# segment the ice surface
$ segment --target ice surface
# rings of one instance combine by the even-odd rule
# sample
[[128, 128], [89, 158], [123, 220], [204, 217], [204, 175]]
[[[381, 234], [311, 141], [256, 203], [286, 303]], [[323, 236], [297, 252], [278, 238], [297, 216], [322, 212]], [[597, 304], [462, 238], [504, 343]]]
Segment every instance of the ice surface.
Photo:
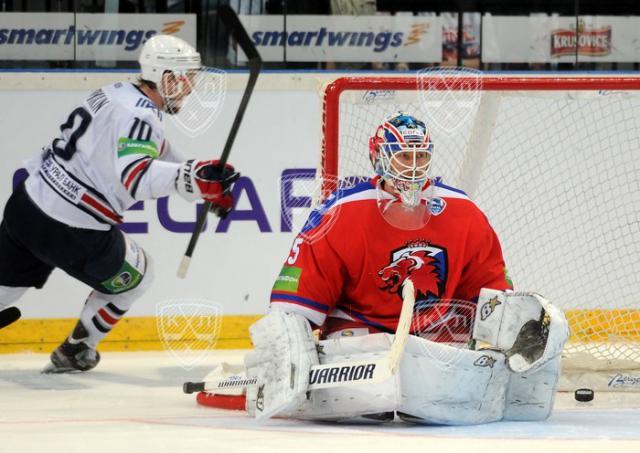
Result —
[[184, 381], [202, 379], [218, 361], [241, 362], [241, 351], [216, 351], [188, 370], [183, 367], [184, 360], [165, 352], [105, 353], [99, 367], [88, 373], [72, 375], [41, 375], [39, 371], [48, 361], [47, 355], [35, 354], [0, 355], [0, 452], [81, 452], [85, 453], [148, 452], [212, 452], [222, 453], [265, 452], [359, 452], [374, 453], [478, 451], [520, 453], [528, 451], [605, 452], [640, 451], [640, 395], [597, 392], [593, 403], [576, 403], [572, 394], [558, 394], [555, 414], [546, 422], [505, 422], [463, 427], [415, 426], [396, 423], [380, 426], [342, 425], [285, 420], [272, 420], [261, 424], [243, 414], [197, 406], [194, 395], [183, 395], [181, 388]]

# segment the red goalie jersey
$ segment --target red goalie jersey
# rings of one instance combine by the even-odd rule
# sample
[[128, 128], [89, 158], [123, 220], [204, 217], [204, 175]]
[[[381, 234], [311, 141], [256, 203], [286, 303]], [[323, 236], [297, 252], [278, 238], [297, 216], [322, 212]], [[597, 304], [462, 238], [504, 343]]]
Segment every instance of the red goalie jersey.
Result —
[[[483, 287], [502, 290], [511, 288], [498, 239], [483, 212], [461, 191], [435, 180], [430, 205], [431, 215], [426, 225], [413, 231], [395, 228], [384, 219], [378, 208], [376, 183], [375, 179], [336, 193], [312, 214], [294, 244], [271, 293], [272, 308], [299, 313], [321, 329], [324, 336], [341, 330], [343, 335], [354, 335], [353, 329], [366, 328], [370, 332], [395, 332], [402, 304], [402, 283], [409, 276], [415, 285], [417, 313], [422, 317], [420, 328], [422, 334], [433, 326], [436, 341], [464, 341], [452, 335], [453, 330], [439, 328], [454, 318], [460, 323], [459, 304], [451, 303], [452, 299], [467, 301], [466, 326], [461, 330], [469, 332], [471, 319], [469, 307], [474, 303]], [[455, 330], [461, 333], [459, 324]]]

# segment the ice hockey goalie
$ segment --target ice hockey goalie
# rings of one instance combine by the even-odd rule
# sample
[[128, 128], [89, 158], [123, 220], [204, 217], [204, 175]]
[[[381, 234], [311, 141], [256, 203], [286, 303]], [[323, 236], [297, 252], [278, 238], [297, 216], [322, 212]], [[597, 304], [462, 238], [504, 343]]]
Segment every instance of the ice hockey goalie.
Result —
[[[551, 413], [559, 373], [560, 353], [569, 334], [563, 313], [538, 294], [513, 291], [496, 234], [483, 212], [462, 192], [429, 175], [434, 146], [425, 122], [405, 113], [397, 113], [383, 122], [368, 143], [374, 178], [349, 187], [341, 187], [312, 213], [296, 239], [273, 287], [269, 314], [252, 326], [250, 332], [255, 349], [245, 357], [247, 378], [255, 378], [256, 384], [247, 387], [246, 410], [257, 417], [288, 417], [304, 419], [385, 422], [398, 418], [412, 423], [467, 424], [507, 420], [544, 420]], [[337, 372], [325, 388], [311, 387], [310, 372], [320, 364], [374, 361], [389, 353], [403, 303], [402, 290], [409, 277], [415, 286], [415, 303], [410, 332], [398, 370], [384, 381], [354, 383]], [[318, 329], [319, 343], [311, 332]]]

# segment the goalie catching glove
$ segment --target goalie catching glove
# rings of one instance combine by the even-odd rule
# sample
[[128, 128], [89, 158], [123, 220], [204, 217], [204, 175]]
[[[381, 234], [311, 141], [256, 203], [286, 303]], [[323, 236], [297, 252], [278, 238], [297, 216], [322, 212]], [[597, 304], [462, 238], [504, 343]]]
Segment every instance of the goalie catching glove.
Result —
[[509, 369], [515, 373], [533, 372], [560, 354], [569, 336], [568, 323], [562, 311], [538, 294], [526, 292], [501, 291], [483, 288], [479, 297], [474, 325], [473, 338], [487, 343], [505, 352]]
[[192, 159], [183, 163], [179, 169], [176, 179], [176, 188], [179, 194], [188, 201], [202, 199], [212, 204], [210, 210], [221, 218], [225, 218], [233, 207], [233, 198], [231, 194], [232, 184], [241, 176], [229, 163], [222, 166], [218, 160], [211, 160], [201, 161]]

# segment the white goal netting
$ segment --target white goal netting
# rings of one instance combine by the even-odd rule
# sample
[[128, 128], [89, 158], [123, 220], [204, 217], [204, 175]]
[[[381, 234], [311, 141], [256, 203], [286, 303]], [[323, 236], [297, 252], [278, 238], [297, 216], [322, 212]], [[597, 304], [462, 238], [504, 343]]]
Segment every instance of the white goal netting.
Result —
[[571, 341], [565, 352], [565, 368], [611, 371], [640, 368], [640, 78], [613, 79], [525, 79], [489, 78], [459, 78], [425, 74], [421, 80], [377, 77], [343, 80], [329, 87], [325, 100], [323, 177], [329, 181], [334, 174], [341, 181], [372, 174], [368, 154], [368, 140], [382, 120], [400, 109], [425, 120], [435, 143], [433, 174], [442, 176], [445, 183], [464, 189], [487, 214], [501, 240], [505, 258], [516, 289], [537, 291], [565, 310], [571, 326]]

